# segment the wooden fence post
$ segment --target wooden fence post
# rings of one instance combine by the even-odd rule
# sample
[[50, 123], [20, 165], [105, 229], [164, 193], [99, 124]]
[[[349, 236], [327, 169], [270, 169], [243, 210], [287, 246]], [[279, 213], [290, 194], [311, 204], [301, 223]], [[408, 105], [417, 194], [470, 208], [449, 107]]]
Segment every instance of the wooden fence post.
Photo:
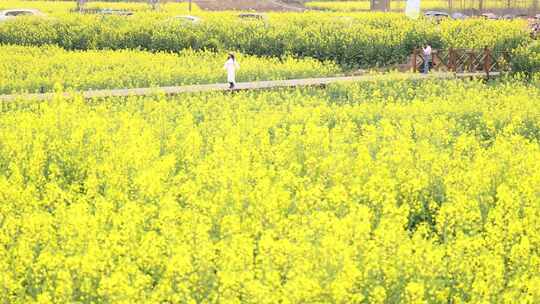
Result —
[[448, 67], [449, 65], [449, 70], [452, 72], [457, 72], [456, 65], [456, 63], [455, 52], [453, 48], [450, 48], [449, 51], [449, 62]]
[[486, 76], [489, 80], [489, 75], [491, 64], [491, 53], [490, 49], [486, 46], [484, 49], [484, 70], [486, 74]]
[[474, 50], [469, 50], [468, 65], [468, 71], [471, 72], [475, 72], [474, 69], [474, 64], [475, 54]]
[[412, 58], [411, 62], [412, 62], [413, 73], [416, 73], [417, 71], [417, 50], [416, 47], [413, 51]]

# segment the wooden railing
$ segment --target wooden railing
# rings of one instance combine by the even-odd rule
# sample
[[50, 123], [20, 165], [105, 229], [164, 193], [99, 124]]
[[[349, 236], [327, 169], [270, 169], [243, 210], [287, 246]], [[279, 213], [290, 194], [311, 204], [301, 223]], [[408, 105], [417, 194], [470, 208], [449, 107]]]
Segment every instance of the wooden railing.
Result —
[[[483, 72], [489, 77], [490, 73], [507, 71], [509, 68], [509, 63], [511, 58], [509, 52], [494, 51], [488, 48], [480, 49], [455, 49], [451, 48], [447, 50], [432, 50], [432, 70], [453, 72], [460, 73]], [[424, 68], [424, 58], [422, 49], [414, 49], [411, 58], [411, 62], [414, 72], [422, 72]]]

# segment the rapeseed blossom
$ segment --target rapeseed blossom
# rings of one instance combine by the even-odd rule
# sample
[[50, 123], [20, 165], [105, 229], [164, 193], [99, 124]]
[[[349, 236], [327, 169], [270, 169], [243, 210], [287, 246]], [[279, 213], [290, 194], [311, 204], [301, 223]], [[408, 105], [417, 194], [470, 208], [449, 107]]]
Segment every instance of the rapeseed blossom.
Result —
[[540, 91], [537, 86], [513, 81], [487, 84], [457, 80], [414, 82], [403, 80], [328, 86], [325, 90], [314, 88], [269, 91], [119, 98], [85, 101], [77, 97], [38, 103], [22, 100], [3, 108], [0, 120], [0, 302], [13, 303], [387, 303], [536, 303], [540, 301], [540, 233], [540, 209], [538, 189], [540, 185], [539, 109]]

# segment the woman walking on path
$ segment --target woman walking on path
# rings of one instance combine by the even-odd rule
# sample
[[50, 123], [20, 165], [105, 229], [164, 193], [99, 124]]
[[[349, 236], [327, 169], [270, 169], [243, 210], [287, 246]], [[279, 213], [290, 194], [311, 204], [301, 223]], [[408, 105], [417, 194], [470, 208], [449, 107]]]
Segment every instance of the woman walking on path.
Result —
[[228, 58], [223, 68], [227, 70], [227, 80], [229, 83], [230, 87], [229, 88], [233, 90], [236, 84], [235, 78], [236, 70], [239, 69], [239, 65], [236, 60], [234, 54], [230, 53], [229, 52]]

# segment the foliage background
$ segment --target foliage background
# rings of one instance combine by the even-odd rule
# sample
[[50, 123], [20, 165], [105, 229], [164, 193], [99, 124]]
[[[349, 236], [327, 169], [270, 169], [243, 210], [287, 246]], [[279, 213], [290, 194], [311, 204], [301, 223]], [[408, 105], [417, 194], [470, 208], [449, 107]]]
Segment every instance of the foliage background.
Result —
[[179, 52], [186, 49], [224, 52], [232, 50], [250, 55], [277, 57], [309, 57], [324, 61], [331, 60], [346, 68], [384, 66], [407, 62], [412, 50], [426, 42], [430, 43], [436, 48], [483, 48], [487, 46], [496, 50], [512, 50], [530, 40], [524, 21], [491, 21], [481, 20], [449, 21], [438, 24], [425, 20], [412, 21], [399, 14], [356, 13], [345, 16], [329, 13], [289, 13], [271, 14], [267, 22], [243, 21], [230, 13], [200, 14], [204, 21], [196, 24], [188, 24], [170, 19], [166, 13], [141, 13], [130, 17], [60, 14], [53, 18], [22, 18], [0, 24], [0, 43], [33, 46], [53, 44], [69, 50], [116, 49], [139, 49], [153, 51]]
[[540, 206], [539, 202], [540, 170], [540, 118], [538, 85], [510, 81], [487, 85], [478, 82], [440, 81], [409, 82], [392, 80], [369, 83], [331, 86], [328, 90], [306, 89], [230, 94], [197, 94], [179, 97], [113, 98], [91, 102], [58, 98], [45, 104], [22, 101], [2, 105], [0, 132], [0, 301], [10, 303], [47, 302], [258, 303], [516, 303], [540, 302]]

